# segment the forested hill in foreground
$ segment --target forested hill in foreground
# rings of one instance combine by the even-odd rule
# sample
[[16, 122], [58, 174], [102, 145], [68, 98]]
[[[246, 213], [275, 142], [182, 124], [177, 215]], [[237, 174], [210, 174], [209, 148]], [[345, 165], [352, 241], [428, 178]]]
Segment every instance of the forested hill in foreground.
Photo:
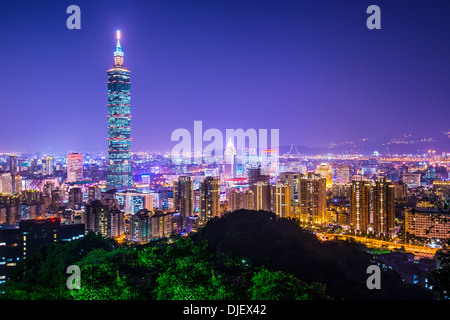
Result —
[[[278, 300], [371, 299], [431, 299], [430, 292], [413, 285], [404, 285], [396, 273], [391, 270], [381, 273], [381, 290], [369, 290], [366, 286], [367, 268], [372, 262], [372, 255], [366, 252], [363, 247], [353, 243], [337, 242], [320, 243], [315, 236], [300, 228], [294, 221], [278, 218], [271, 212], [239, 210], [209, 221], [206, 226], [190, 236], [174, 236], [169, 239], [162, 239], [141, 245], [131, 244], [118, 244], [113, 240], [89, 233], [83, 238], [67, 242], [54, 242], [42, 247], [16, 265], [5, 284], [0, 285], [0, 300], [31, 300], [40, 299], [61, 300]], [[80, 267], [81, 288], [69, 290], [66, 284], [68, 279], [67, 267], [74, 264]]]
[[320, 242], [315, 235], [299, 227], [297, 223], [287, 219], [279, 219], [271, 212], [241, 210], [225, 214], [222, 218], [209, 221], [207, 225], [197, 233], [192, 235], [195, 242], [207, 240], [209, 249], [217, 256], [225, 254], [250, 260], [255, 265], [263, 265], [268, 268], [292, 274], [297, 278], [308, 283], [319, 282], [326, 285], [326, 293], [336, 299], [431, 299], [429, 291], [416, 286], [404, 284], [399, 276], [391, 270], [381, 272], [381, 290], [369, 290], [366, 285], [367, 278], [371, 275], [366, 273], [367, 267], [374, 263], [372, 254], [365, 251], [363, 246], [354, 243], [342, 242]]

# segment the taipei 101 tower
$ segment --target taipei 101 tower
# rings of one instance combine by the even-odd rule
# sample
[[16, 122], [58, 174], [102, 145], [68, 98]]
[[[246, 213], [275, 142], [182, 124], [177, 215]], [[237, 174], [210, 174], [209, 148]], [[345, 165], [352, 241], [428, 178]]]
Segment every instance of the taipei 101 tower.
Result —
[[131, 131], [130, 76], [131, 72], [124, 67], [124, 55], [120, 43], [120, 31], [117, 31], [117, 45], [114, 54], [114, 68], [107, 70], [108, 80], [107, 84], [108, 88], [108, 154], [107, 189], [125, 190], [131, 188], [133, 184], [130, 147], [131, 143]]

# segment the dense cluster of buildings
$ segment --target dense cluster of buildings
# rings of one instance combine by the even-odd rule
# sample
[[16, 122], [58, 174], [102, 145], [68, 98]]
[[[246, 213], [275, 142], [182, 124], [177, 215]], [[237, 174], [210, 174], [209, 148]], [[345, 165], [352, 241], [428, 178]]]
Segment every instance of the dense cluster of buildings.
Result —
[[142, 243], [176, 234], [196, 231], [210, 220], [239, 209], [273, 211], [278, 217], [295, 219], [300, 224], [314, 228], [339, 228], [351, 234], [387, 239], [400, 238], [406, 240], [410, 238], [443, 240], [449, 238], [450, 224], [441, 223], [438, 202], [446, 201], [450, 198], [449, 163], [448, 156], [428, 158], [384, 158], [378, 155], [367, 157], [311, 157], [288, 154], [281, 156], [276, 149], [236, 149], [231, 138], [224, 151], [224, 162], [207, 164], [195, 157], [188, 163], [172, 161], [170, 154], [152, 154], [141, 152], [131, 153], [131, 136], [130, 71], [124, 67], [124, 56], [118, 35], [113, 67], [107, 71], [108, 104], [108, 153], [78, 153], [43, 155], [37, 154], [0, 154], [0, 282], [5, 280], [9, 268], [45, 243], [79, 238], [90, 231], [122, 241]]

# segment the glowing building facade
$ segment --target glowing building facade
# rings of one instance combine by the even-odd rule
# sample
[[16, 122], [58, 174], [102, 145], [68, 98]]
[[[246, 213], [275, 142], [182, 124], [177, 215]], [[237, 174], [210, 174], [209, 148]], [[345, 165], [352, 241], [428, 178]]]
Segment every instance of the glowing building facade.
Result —
[[366, 180], [362, 179], [362, 176], [356, 175], [352, 183], [350, 190], [350, 221], [351, 229], [355, 234], [362, 235], [366, 234], [368, 230], [368, 226], [370, 221], [370, 213], [371, 187], [370, 183]]
[[124, 67], [123, 62], [123, 52], [120, 43], [120, 33], [118, 30], [117, 35], [117, 45], [114, 54], [114, 64], [113, 68], [107, 71], [108, 77], [108, 156], [109, 160], [107, 178], [107, 188], [112, 189], [124, 190], [130, 188], [133, 183], [132, 178], [131, 155], [130, 151], [131, 141], [131, 131], [130, 76], [131, 72]]
[[219, 178], [210, 177], [206, 177], [200, 184], [199, 188], [200, 194], [200, 219], [199, 223], [202, 224], [215, 217], [219, 217], [220, 215], [219, 208], [220, 210], [220, 182]]
[[83, 179], [83, 158], [82, 154], [74, 153], [72, 153], [67, 155], [67, 182], [73, 182], [82, 181]]

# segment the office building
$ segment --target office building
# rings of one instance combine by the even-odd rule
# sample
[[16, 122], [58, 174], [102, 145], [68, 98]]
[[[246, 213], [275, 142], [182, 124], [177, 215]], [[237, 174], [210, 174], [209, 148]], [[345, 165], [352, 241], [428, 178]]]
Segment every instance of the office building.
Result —
[[421, 174], [419, 173], [404, 173], [402, 178], [403, 182], [404, 183], [406, 184], [408, 188], [415, 188], [421, 185]]
[[42, 161], [42, 174], [47, 175], [52, 175], [54, 172], [54, 158], [50, 156], [49, 157], [43, 158]]
[[316, 171], [316, 172], [326, 179], [326, 188], [331, 188], [332, 186], [332, 171], [331, 166], [326, 163], [321, 163], [323, 164], [318, 165]]
[[407, 237], [416, 237], [426, 239], [435, 239], [446, 240], [450, 238], [450, 223], [446, 223], [439, 219], [439, 217], [449, 219], [450, 215], [443, 216], [439, 209], [433, 208], [419, 208], [407, 208], [405, 211], [405, 233]]
[[75, 182], [82, 181], [83, 179], [83, 156], [80, 154], [76, 153], [72, 153], [67, 155], [67, 182]]
[[229, 179], [237, 177], [236, 176], [236, 149], [231, 139], [230, 139], [225, 149], [224, 154], [224, 175], [225, 179]]
[[131, 105], [130, 100], [131, 96], [130, 89], [130, 76], [131, 72], [124, 67], [124, 55], [120, 43], [120, 33], [118, 30], [117, 35], [117, 41], [116, 50], [114, 53], [114, 66], [107, 71], [108, 78], [108, 160], [109, 158], [107, 177], [107, 189], [125, 190], [132, 187], [133, 181], [132, 177], [131, 154]]
[[34, 219], [24, 220], [20, 222], [18, 227], [4, 227], [0, 228], [0, 284], [4, 283], [7, 279], [10, 273], [20, 261], [27, 258], [42, 246], [57, 241], [69, 241], [78, 239], [84, 236], [85, 232], [84, 224], [75, 224], [67, 225], [61, 224], [60, 219], [56, 218], [50, 218], [48, 219]]
[[153, 194], [136, 192], [134, 191], [129, 190], [122, 192], [116, 192], [116, 198], [118, 202], [119, 209], [124, 211], [128, 215], [132, 215], [143, 209], [153, 210]]
[[340, 164], [335, 164], [333, 167], [333, 182], [342, 184], [346, 184], [350, 183], [350, 168], [348, 165]]
[[18, 174], [17, 173], [18, 164], [17, 155], [10, 155], [9, 158], [9, 170], [11, 174], [12, 175]]

